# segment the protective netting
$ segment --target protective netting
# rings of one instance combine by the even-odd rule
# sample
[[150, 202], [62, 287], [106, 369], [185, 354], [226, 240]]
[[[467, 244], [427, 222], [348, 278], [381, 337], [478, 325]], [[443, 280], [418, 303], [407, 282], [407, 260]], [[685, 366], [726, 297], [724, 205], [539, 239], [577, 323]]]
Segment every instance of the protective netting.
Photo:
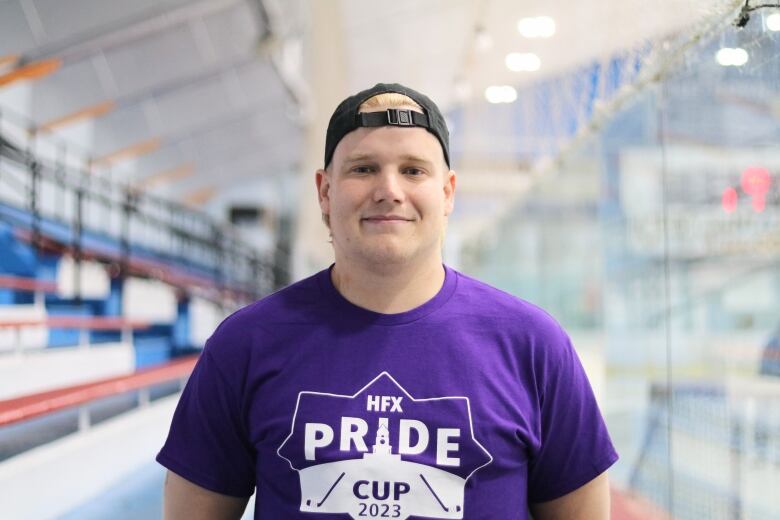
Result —
[[525, 165], [533, 181], [492, 227], [462, 248], [463, 268], [550, 310], [571, 332], [584, 357], [604, 361], [592, 376], [603, 389], [602, 406], [622, 459], [612, 471], [613, 481], [648, 498], [678, 519], [723, 518], [770, 519], [780, 515], [776, 492], [780, 485], [780, 354], [777, 331], [780, 303], [780, 174], [778, 93], [780, 89], [780, 31], [772, 29], [780, 8], [756, 9], [742, 29], [734, 26], [745, 1], [702, 4], [702, 17], [673, 31], [562, 76], [529, 86], [519, 94], [511, 128], [520, 136], [509, 157]]

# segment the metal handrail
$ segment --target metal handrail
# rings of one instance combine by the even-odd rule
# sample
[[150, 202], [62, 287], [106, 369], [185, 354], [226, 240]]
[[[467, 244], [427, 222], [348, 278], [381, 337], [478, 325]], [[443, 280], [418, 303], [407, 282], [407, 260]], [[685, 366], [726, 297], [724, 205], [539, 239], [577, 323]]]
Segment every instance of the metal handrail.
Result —
[[[120, 221], [119, 232], [107, 232], [108, 237], [119, 242], [122, 257], [119, 268], [126, 268], [129, 259], [139, 247], [138, 241], [132, 242], [131, 229], [140, 226], [146, 236], [157, 235], [157, 244], [140, 244], [158, 257], [166, 258], [182, 265], [191, 265], [197, 269], [204, 270], [218, 287], [248, 294], [250, 301], [266, 294], [286, 280], [273, 280], [282, 270], [273, 264], [275, 252], [261, 254], [243, 241], [229, 224], [220, 223], [204, 213], [141, 191], [131, 185], [69, 168], [60, 160], [53, 162], [39, 157], [31, 150], [25, 150], [0, 134], [0, 160], [8, 161], [23, 169], [29, 176], [27, 186], [23, 180], [15, 188], [26, 191], [20, 195], [27, 200], [28, 210], [32, 217], [33, 245], [39, 238], [41, 219], [50, 219], [73, 229], [72, 245], [76, 255], [76, 261], [80, 262], [82, 234], [85, 230], [83, 210], [86, 205], [94, 203], [105, 209], [109, 226], [118, 217]], [[38, 203], [39, 192], [43, 183], [48, 183], [75, 200], [76, 207], [69, 219], [63, 215], [55, 215]], [[5, 182], [13, 178], [7, 172], [3, 172], [0, 181]]]

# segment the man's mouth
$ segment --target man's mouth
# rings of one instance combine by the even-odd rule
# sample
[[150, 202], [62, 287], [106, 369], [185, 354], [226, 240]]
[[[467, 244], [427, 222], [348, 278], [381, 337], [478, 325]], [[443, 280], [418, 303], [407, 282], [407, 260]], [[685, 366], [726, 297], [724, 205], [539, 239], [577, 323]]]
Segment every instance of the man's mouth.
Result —
[[372, 221], [374, 222], [395, 221], [410, 221], [411, 219], [396, 215], [379, 215], [377, 216], [366, 217], [362, 220]]

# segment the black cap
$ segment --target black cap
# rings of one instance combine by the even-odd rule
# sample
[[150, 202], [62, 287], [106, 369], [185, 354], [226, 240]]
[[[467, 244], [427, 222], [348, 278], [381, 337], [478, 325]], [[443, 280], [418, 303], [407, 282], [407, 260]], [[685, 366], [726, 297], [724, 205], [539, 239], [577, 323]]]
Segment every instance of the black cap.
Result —
[[[380, 83], [369, 89], [364, 90], [342, 101], [335, 110], [330, 119], [326, 136], [325, 154], [324, 163], [326, 168], [331, 161], [336, 147], [346, 134], [360, 127], [397, 126], [422, 127], [437, 137], [442, 147], [446, 163], [450, 166], [449, 147], [449, 132], [444, 118], [435, 103], [428, 97], [412, 89], [396, 83], [388, 84]], [[384, 93], [397, 93], [409, 97], [422, 107], [424, 113], [410, 110], [392, 108], [385, 111], [363, 113], [359, 113], [359, 108], [362, 103], [375, 96]]]

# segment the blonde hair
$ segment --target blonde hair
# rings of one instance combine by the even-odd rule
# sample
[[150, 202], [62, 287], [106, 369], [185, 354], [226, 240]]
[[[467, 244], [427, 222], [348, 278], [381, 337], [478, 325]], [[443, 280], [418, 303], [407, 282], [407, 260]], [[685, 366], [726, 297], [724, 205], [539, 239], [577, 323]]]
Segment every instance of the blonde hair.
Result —
[[416, 102], [407, 96], [397, 93], [389, 92], [376, 95], [363, 102], [359, 108], [359, 112], [366, 111], [374, 111], [372, 109], [377, 109], [396, 108], [406, 106], [412, 106], [422, 111], [422, 107]]

